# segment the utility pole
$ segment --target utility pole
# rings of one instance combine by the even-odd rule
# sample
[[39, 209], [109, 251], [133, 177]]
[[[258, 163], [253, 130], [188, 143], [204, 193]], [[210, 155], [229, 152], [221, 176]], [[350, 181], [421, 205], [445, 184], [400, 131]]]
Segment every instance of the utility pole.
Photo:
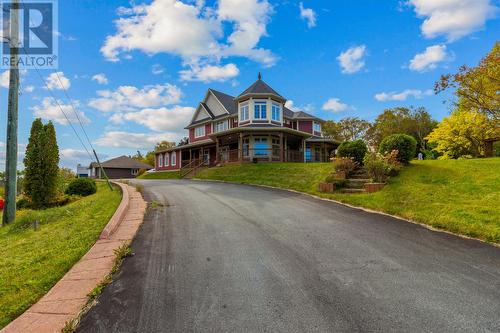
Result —
[[100, 169], [101, 174], [103, 175], [106, 180], [109, 187], [112, 192], [113, 190], [113, 188], [109, 179], [104, 169], [101, 164], [97, 154], [94, 148], [93, 151], [93, 152], [96, 159], [98, 165]]
[[19, 88], [19, 70], [18, 66], [19, 52], [19, 0], [12, 0], [10, 10], [10, 34], [9, 38], [10, 62], [10, 73], [8, 103], [7, 136], [6, 143], [6, 169], [5, 174], [6, 178], [5, 191], [5, 205], [3, 213], [3, 225], [15, 222], [16, 210], [17, 182], [17, 165], [18, 143], [17, 133], [18, 129], [18, 110]]

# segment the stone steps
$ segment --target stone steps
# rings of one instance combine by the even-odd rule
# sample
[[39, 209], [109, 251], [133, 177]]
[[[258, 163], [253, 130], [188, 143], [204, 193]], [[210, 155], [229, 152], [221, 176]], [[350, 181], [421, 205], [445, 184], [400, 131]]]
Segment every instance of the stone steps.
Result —
[[357, 189], [363, 189], [365, 183], [368, 183], [372, 180], [368, 179], [361, 179], [363, 178], [358, 179], [354, 178], [355, 179], [352, 178], [348, 179], [347, 178], [347, 183], [346, 187], [348, 188]]
[[360, 188], [343, 188], [341, 191], [342, 193], [355, 194], [365, 193], [365, 190]]

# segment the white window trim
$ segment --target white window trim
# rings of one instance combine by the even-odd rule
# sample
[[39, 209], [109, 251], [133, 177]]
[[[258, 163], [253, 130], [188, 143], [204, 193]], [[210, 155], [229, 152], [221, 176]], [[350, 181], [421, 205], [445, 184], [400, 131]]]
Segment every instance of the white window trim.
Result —
[[138, 175], [139, 171], [139, 169], [131, 169], [131, 175], [136, 176]]
[[[282, 116], [282, 109], [281, 104], [278, 103], [273, 101], [272, 103], [271, 101], [271, 119], [272, 121], [281, 122], [283, 117]], [[273, 116], [273, 110], [275, 106], [277, 106], [279, 110], [278, 111], [278, 118], [280, 119], [274, 119]]]
[[158, 167], [162, 167], [164, 166], [163, 163], [164, 163], [163, 158], [163, 153], [160, 154], [156, 156], [158, 156]]
[[[226, 120], [219, 121], [214, 123], [214, 132], [216, 133], [228, 130], [229, 128], [229, 122], [226, 118]], [[224, 128], [221, 130], [218, 129], [218, 125], [221, 124], [225, 124], [225, 128]]]
[[[269, 112], [271, 111], [272, 113], [272, 109], [270, 110], [269, 111], [267, 100], [254, 100], [253, 107], [253, 111], [252, 109], [253, 115], [253, 119], [258, 120], [266, 120], [270, 119], [269, 116]], [[255, 106], [258, 105], [265, 105], [266, 109], [266, 117], [264, 118], [261, 117], [257, 118], [255, 116]], [[261, 116], [262, 112], [261, 108], [258, 115]]]
[[170, 156], [169, 158], [170, 153], [165, 153], [164, 164], [165, 167], [168, 167], [169, 166], [169, 162]]
[[[194, 133], [194, 137], [197, 138], [204, 137], [206, 134], [206, 129], [204, 124], [203, 126], [201, 126], [195, 127]], [[197, 135], [197, 129], [198, 129], [201, 128], [203, 133], [202, 135]]]
[[[322, 128], [321, 123], [313, 121], [313, 132], [317, 132], [321, 133], [322, 132]], [[316, 125], [320, 126], [319, 127], [319, 131], [316, 130]]]
[[171, 159], [171, 166], [176, 166], [176, 159], [177, 155], [175, 151], [173, 152], [172, 152], [170, 157]]

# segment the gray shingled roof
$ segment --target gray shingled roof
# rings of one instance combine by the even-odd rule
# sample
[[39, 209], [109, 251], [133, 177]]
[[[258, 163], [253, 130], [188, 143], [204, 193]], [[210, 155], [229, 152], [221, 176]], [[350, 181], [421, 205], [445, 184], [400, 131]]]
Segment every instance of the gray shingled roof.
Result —
[[213, 89], [210, 89], [212, 92], [223, 105], [230, 114], [237, 114], [238, 112], [236, 103], [233, 96], [217, 91]]
[[283, 98], [283, 97], [263, 81], [263, 80], [259, 79], [237, 97], [243, 96], [249, 94], [273, 94]]
[[[112, 168], [133, 169], [153, 169], [153, 167], [147, 164], [138, 161], [134, 159], [127, 156], [121, 156], [101, 163], [102, 167], [105, 168]], [[91, 169], [93, 167], [98, 167], [98, 164], [96, 162], [92, 162], [90, 165]]]

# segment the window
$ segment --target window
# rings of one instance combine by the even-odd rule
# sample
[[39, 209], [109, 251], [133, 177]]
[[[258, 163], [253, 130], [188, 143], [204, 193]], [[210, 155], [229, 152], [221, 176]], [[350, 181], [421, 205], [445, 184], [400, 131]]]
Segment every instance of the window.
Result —
[[225, 121], [217, 122], [215, 125], [215, 132], [220, 132], [224, 131], [228, 129], [228, 122], [226, 119]]
[[321, 132], [321, 124], [316, 122], [313, 123], [313, 128], [314, 132]]
[[277, 121], [281, 121], [281, 108], [280, 104], [272, 102], [272, 120]]
[[249, 138], [244, 138], [243, 141], [243, 156], [247, 157], [249, 156], [249, 152], [250, 144], [249, 146], [250, 141]]
[[170, 159], [169, 157], [170, 153], [166, 153], [165, 156], [164, 161], [165, 165], [164, 166], [168, 167], [169, 165]]
[[176, 156], [177, 156], [176, 152], [172, 152], [171, 157], [171, 166], [176, 166]]
[[254, 119], [267, 119], [267, 102], [261, 102], [258, 101], [254, 102]]
[[163, 154], [156, 155], [158, 156], [158, 167], [162, 167], [163, 165]]
[[138, 171], [140, 170], [137, 169], [131, 169], [131, 175], [136, 176], [138, 175]]
[[240, 107], [240, 121], [245, 121], [249, 119], [249, 107], [248, 103], [242, 103]]
[[195, 138], [197, 138], [205, 136], [205, 126], [200, 126], [195, 128]]
[[268, 142], [268, 138], [255, 138], [254, 141], [254, 145], [255, 155], [258, 156], [267, 156], [268, 154], [269, 146]]

